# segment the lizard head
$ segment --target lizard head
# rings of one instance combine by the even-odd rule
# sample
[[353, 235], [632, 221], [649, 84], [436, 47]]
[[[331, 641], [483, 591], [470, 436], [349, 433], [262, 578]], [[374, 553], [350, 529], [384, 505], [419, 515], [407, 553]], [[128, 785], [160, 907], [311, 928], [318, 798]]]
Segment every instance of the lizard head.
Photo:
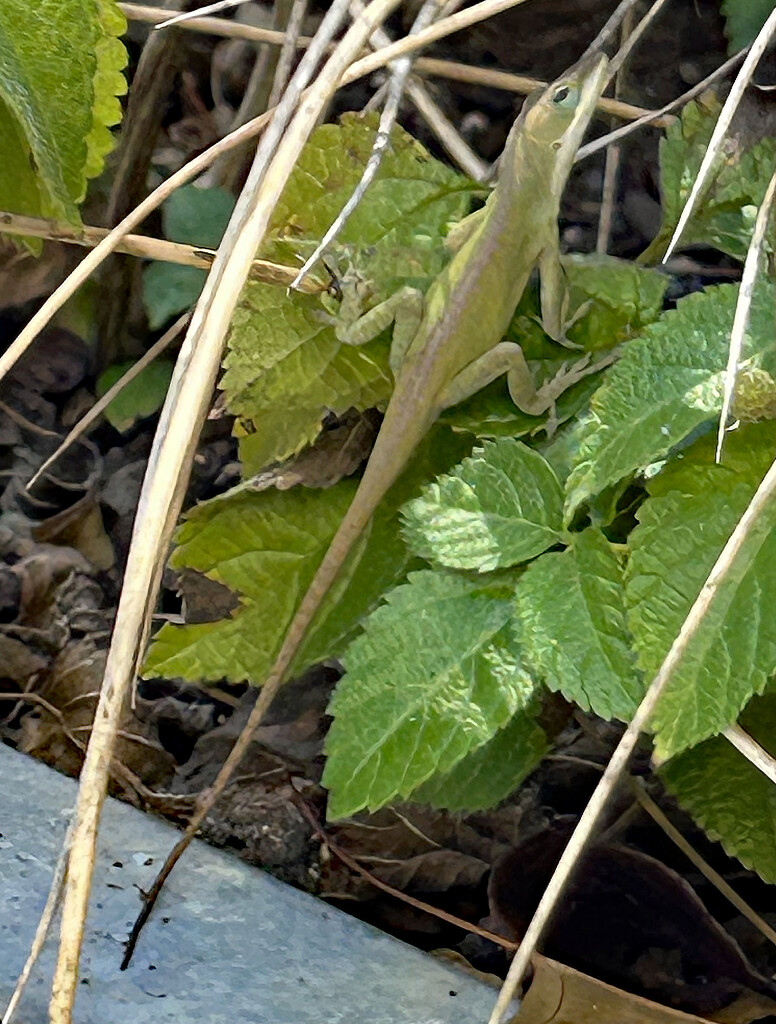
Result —
[[608, 60], [603, 53], [592, 53], [583, 58], [560, 78], [527, 102], [523, 126], [525, 137], [538, 144], [551, 160], [554, 193], [559, 193], [562, 189], [607, 80]]

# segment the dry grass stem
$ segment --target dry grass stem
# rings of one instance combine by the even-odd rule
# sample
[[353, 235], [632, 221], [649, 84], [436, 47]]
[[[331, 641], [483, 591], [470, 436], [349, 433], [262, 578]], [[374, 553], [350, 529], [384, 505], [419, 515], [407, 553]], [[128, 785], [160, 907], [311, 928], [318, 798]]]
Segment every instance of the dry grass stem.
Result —
[[689, 843], [649, 795], [642, 779], [631, 779], [632, 785], [638, 803], [653, 819], [665, 833], [714, 887], [748, 920], [776, 947], [776, 931], [751, 907], [731, 887], [725, 880]]
[[207, 411], [228, 325], [255, 253], [265, 233], [274, 206], [312, 128], [351, 60], [377, 25], [398, 5], [399, 0], [374, 0], [364, 17], [356, 19], [318, 76], [314, 87], [303, 93], [317, 65], [324, 47], [331, 39], [347, 9], [346, 0], [334, 2], [323, 19], [317, 41], [304, 56], [267, 131], [262, 137], [247, 182], [236, 206], [184, 341], [160, 420], [143, 487], [100, 698], [81, 777], [63, 907], [59, 955], [55, 971], [50, 1010], [51, 1024], [70, 1024], [93, 865], [97, 829], [107, 783], [107, 774], [121, 710], [127, 699], [144, 648], [167, 548], [179, 510], [200, 427]]
[[751, 764], [766, 776], [772, 783], [776, 784], [776, 759], [771, 755], [739, 726], [735, 724], [724, 731], [723, 735]]

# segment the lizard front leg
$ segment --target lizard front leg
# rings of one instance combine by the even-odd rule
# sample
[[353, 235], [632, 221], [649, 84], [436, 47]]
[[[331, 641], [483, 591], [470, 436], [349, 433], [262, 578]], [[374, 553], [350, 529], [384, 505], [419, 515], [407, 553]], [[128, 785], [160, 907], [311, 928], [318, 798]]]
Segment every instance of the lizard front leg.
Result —
[[590, 352], [570, 366], [564, 365], [555, 376], [538, 388], [534, 385], [528, 364], [519, 345], [511, 342], [501, 342], [463, 369], [448, 386], [440, 397], [441, 408], [446, 409], [468, 398], [499, 377], [506, 373], [510, 395], [517, 407], [527, 414], [538, 416], [550, 411], [549, 432], [553, 429], [555, 401], [569, 388], [587, 376], [609, 365], [617, 359], [617, 353], [611, 351], [592, 363]]
[[359, 312], [356, 305], [358, 295], [345, 293], [339, 314], [334, 321], [335, 336], [341, 343], [351, 345], [362, 345], [372, 340], [393, 323], [394, 327], [389, 358], [390, 368], [396, 377], [409, 346], [415, 337], [423, 315], [424, 297], [421, 291], [406, 285], [386, 299], [364, 312]]
[[556, 230], [551, 243], [547, 244], [540, 254], [538, 260], [540, 279], [541, 323], [543, 329], [553, 341], [567, 348], [576, 349], [580, 347], [567, 338], [567, 331], [590, 309], [591, 301], [585, 302], [569, 316], [569, 293], [564, 269], [560, 260], [559, 243]]

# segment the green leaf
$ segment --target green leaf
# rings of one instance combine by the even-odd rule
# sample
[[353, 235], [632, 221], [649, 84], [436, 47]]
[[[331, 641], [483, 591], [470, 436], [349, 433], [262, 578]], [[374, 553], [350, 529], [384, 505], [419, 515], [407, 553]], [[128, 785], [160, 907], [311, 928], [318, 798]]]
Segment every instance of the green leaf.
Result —
[[511, 566], [530, 559], [558, 542], [562, 525], [562, 489], [553, 470], [541, 456], [518, 441], [505, 440], [487, 444], [447, 475], [438, 479], [403, 510], [405, 535], [413, 551], [426, 559], [452, 568], [473, 569], [483, 572]]
[[369, 617], [363, 635], [352, 644], [343, 660], [347, 671], [329, 707], [334, 720], [326, 740], [327, 763], [322, 782], [330, 790], [329, 817], [346, 817], [367, 806], [374, 811], [397, 797], [405, 798], [437, 772], [448, 773], [462, 758], [490, 740], [533, 695], [535, 685], [522, 668], [520, 655], [505, 626], [511, 614], [511, 587], [504, 583], [480, 583], [452, 574], [429, 571], [410, 575], [408, 583], [390, 592], [385, 604]]
[[627, 627], [622, 563], [615, 550], [600, 531], [589, 529], [573, 536], [573, 544], [563, 553], [546, 553], [528, 567], [517, 588], [515, 630], [523, 645], [526, 663], [554, 690], [559, 691], [569, 700], [605, 719], [629, 720], [643, 695], [643, 685], [630, 647]]
[[0, 173], [0, 205], [15, 212], [59, 218], [80, 226], [77, 205], [83, 199], [87, 179], [102, 170], [104, 155], [114, 144], [107, 128], [120, 120], [121, 110], [117, 97], [127, 89], [121, 71], [126, 62], [126, 52], [118, 38], [125, 29], [125, 20], [114, 0], [37, 0], [31, 5], [12, 0], [0, 0], [0, 136], [4, 141]]
[[[740, 139], [728, 139], [701, 199], [681, 237], [681, 246], [702, 245], [712, 246], [740, 260], [745, 257], [757, 212], [772, 174], [776, 152], [776, 141], [769, 136], [751, 145]], [[703, 159], [721, 107], [719, 101], [710, 94], [700, 100], [686, 105], [679, 121], [669, 127], [660, 148], [662, 223], [658, 235], [640, 259], [646, 262], [660, 259], [677, 224]], [[745, 2], [751, 7], [751, 0]]]
[[[570, 339], [586, 351], [608, 350], [629, 339], [659, 315], [667, 278], [657, 271], [611, 257], [567, 255], [560, 258], [568, 287], [570, 311], [585, 309], [585, 313], [568, 331]], [[516, 407], [509, 394], [505, 378], [483, 389], [466, 401], [443, 413], [443, 421], [458, 429], [466, 430], [481, 438], [518, 437], [542, 429], [547, 417], [530, 416]], [[528, 288], [522, 298], [506, 336], [523, 347], [537, 385], [555, 376], [563, 364], [568, 364], [570, 355], [545, 336], [540, 326], [540, 309], [538, 289]], [[601, 383], [602, 377], [598, 373], [583, 380], [563, 394], [557, 402], [555, 414], [558, 423], [563, 423], [575, 416], [588, 402]]]
[[[393, 387], [388, 365], [388, 334], [359, 348], [338, 343], [331, 325], [331, 299], [293, 293], [257, 282], [248, 282], [233, 320], [222, 385], [229, 409], [240, 418], [241, 455], [248, 474], [297, 451], [316, 435], [324, 414], [385, 405]], [[445, 225], [463, 214], [470, 185], [465, 179], [431, 157], [407, 134], [397, 128], [392, 136], [392, 146], [373, 185], [345, 227], [333, 262], [355, 263], [374, 286], [373, 303], [377, 303], [403, 284], [421, 285], [438, 274], [449, 257], [444, 246]], [[340, 125], [325, 125], [316, 130], [304, 150], [275, 211], [271, 227], [275, 239], [286, 241], [270, 243], [261, 254], [268, 259], [288, 258], [288, 251], [307, 252], [310, 240], [321, 238], [357, 183], [374, 139], [374, 124], [349, 114]]]
[[[669, 789], [712, 839], [719, 840], [728, 854], [736, 857], [748, 868], [757, 872], [763, 880], [771, 884], [776, 883], [776, 787], [722, 736], [706, 741], [680, 755], [661, 767], [660, 773]], [[776, 696], [770, 694], [752, 700], [743, 713], [740, 722], [746, 732], [772, 755], [776, 757]]]
[[[229, 619], [183, 626], [164, 625], [153, 640], [144, 670], [147, 674], [194, 679], [263, 682], [274, 660], [291, 619], [353, 497], [357, 484], [349, 479], [325, 490], [295, 489], [256, 493], [246, 484], [191, 510], [176, 535], [177, 546], [169, 563], [175, 568], [189, 568], [223, 584], [241, 597], [240, 607]], [[367, 613], [404, 572], [408, 560], [399, 534], [397, 509], [427, 477], [460, 459], [465, 442], [446, 431], [437, 430], [421, 445], [410, 467], [387, 496], [328, 595], [292, 667], [297, 672], [316, 661], [337, 655]]]
[[749, 45], [753, 41], [774, 8], [774, 0], [722, 0], [721, 10], [725, 18], [725, 34], [728, 40], [728, 48], [730, 55]]
[[[132, 428], [136, 422], [154, 414], [163, 404], [172, 374], [173, 366], [169, 361], [157, 359], [146, 367], [110, 402], [104, 413], [105, 417], [115, 429], [123, 433]], [[96, 383], [96, 394], [102, 396], [127, 372], [136, 364], [131, 361], [120, 364], [113, 364], [101, 374]]]
[[339, 416], [351, 408], [363, 409], [386, 404], [393, 385], [387, 362], [388, 348], [384, 341], [375, 341], [359, 347], [339, 344], [330, 325], [321, 318], [321, 303], [316, 297], [307, 295], [288, 296], [282, 289], [249, 281], [231, 322], [229, 348], [224, 364], [226, 371], [222, 383], [230, 411], [241, 418], [236, 428], [245, 475], [256, 473], [273, 461], [285, 459], [316, 437], [326, 409]]
[[[700, 426], [712, 420], [721, 408], [730, 332], [738, 290], [736, 285], [725, 285], [690, 295], [655, 323], [646, 328], [642, 336], [629, 343], [621, 359], [608, 372], [604, 382], [591, 403], [592, 415], [581, 428], [579, 453], [567, 484], [567, 520], [582, 503], [612, 484], [659, 461]], [[762, 282], [755, 292], [743, 359], [750, 365], [776, 374], [776, 358], [772, 341], [774, 292], [770, 283]]]
[[195, 185], [186, 185], [176, 190], [165, 202], [162, 207], [163, 230], [166, 238], [181, 243], [215, 249], [220, 243], [235, 205], [235, 199], [230, 191], [220, 187], [202, 188]]
[[[639, 525], [630, 536], [631, 556], [626, 576], [628, 618], [640, 666], [650, 680], [661, 664], [714, 563], [772, 461], [776, 447], [776, 423], [764, 423], [740, 429], [727, 439], [722, 465], [715, 465], [713, 439], [707, 438], [687, 450], [648, 485], [650, 496], [638, 512]], [[729, 581], [721, 588], [662, 696], [649, 725], [656, 731], [656, 752], [665, 759], [718, 733], [731, 724], [752, 695], [761, 692], [776, 667], [776, 619], [771, 613], [776, 593], [776, 505], [771, 504], [742, 548]]]
[[143, 269], [142, 298], [151, 330], [156, 330], [164, 325], [172, 318], [195, 304], [204, 285], [208, 271], [196, 267], [160, 262], [154, 262]]
[[[214, 249], [218, 247], [234, 207], [234, 196], [224, 188], [199, 188], [189, 184], [175, 191], [162, 207], [164, 236], [172, 241]], [[143, 270], [143, 301], [151, 329], [158, 329], [173, 317], [195, 304], [206, 280], [207, 270], [163, 262], [153, 262]]]
[[519, 710], [504, 728], [499, 730], [492, 739], [461, 759], [448, 773], [435, 775], [413, 792], [410, 798], [412, 802], [425, 803], [454, 812], [492, 808], [513, 793], [538, 764], [549, 748], [546, 735], [537, 723], [531, 709]]

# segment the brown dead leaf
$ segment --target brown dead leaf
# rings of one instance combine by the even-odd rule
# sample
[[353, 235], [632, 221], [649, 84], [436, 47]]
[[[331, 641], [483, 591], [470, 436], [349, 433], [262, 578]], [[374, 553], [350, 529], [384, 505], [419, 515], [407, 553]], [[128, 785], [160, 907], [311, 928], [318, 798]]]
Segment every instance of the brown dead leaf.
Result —
[[535, 973], [529, 989], [523, 1000], [518, 1014], [513, 1018], [514, 1024], [710, 1024], [709, 1020], [665, 1007], [606, 984], [555, 961], [536, 955], [534, 961]]

